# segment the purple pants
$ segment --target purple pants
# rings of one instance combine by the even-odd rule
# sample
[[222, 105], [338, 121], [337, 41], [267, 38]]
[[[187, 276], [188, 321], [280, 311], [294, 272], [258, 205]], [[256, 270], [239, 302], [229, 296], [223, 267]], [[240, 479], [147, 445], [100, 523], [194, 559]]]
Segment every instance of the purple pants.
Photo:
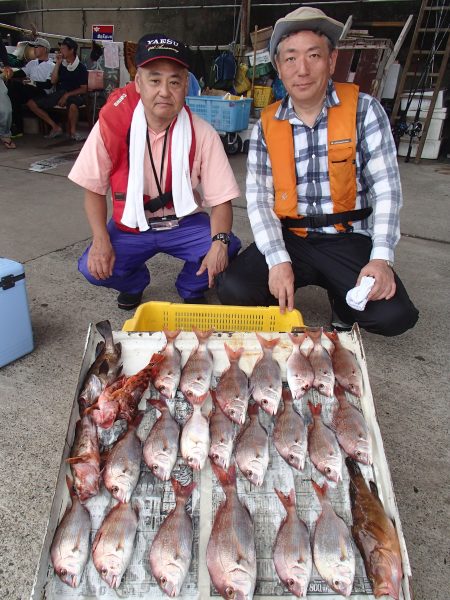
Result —
[[[185, 300], [202, 296], [208, 288], [208, 276], [207, 271], [200, 276], [196, 275], [202, 260], [209, 250], [211, 245], [211, 233], [209, 216], [205, 213], [197, 213], [183, 218], [180, 222], [179, 227], [165, 231], [151, 231], [141, 232], [137, 234], [123, 231], [117, 228], [112, 220], [108, 224], [108, 230], [110, 238], [116, 257], [112, 276], [104, 280], [96, 280], [88, 271], [87, 262], [90, 245], [77, 262], [79, 270], [90, 283], [97, 285], [115, 289], [120, 292], [135, 294], [143, 292], [150, 282], [150, 275], [145, 262], [160, 252], [185, 261], [184, 265], [177, 277], [175, 284], [180, 297]], [[227, 251], [231, 260], [238, 252], [241, 247], [241, 241], [232, 233], [231, 241]]]

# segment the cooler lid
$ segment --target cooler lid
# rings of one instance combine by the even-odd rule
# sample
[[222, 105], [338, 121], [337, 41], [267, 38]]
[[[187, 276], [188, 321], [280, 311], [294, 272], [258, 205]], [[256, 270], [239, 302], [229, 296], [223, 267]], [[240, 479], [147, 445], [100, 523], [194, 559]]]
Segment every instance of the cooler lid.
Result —
[[25, 278], [24, 269], [22, 264], [7, 258], [0, 257], [0, 290], [8, 289], [14, 286], [15, 282]]

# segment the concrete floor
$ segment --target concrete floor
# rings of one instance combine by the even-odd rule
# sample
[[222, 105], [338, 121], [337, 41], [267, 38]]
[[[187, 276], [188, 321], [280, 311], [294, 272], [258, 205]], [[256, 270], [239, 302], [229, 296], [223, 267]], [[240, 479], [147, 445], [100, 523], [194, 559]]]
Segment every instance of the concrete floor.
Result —
[[[114, 292], [89, 286], [77, 271], [76, 260], [87, 244], [90, 233], [83, 212], [81, 190], [66, 179], [74, 153], [81, 145], [44, 140], [35, 135], [18, 139], [16, 152], [0, 148], [1, 181], [0, 202], [0, 255], [24, 263], [35, 342], [35, 351], [0, 370], [0, 405], [2, 430], [0, 445], [0, 598], [13, 600], [29, 598], [54, 489], [89, 322], [109, 318], [117, 331], [129, 315], [117, 309]], [[450, 245], [449, 211], [450, 165], [448, 160], [400, 164], [405, 200], [402, 215], [403, 236], [396, 254], [396, 267], [421, 314], [417, 328], [398, 338], [385, 339], [362, 332], [372, 390], [395, 489], [412, 568], [416, 600], [449, 600], [449, 550], [450, 528], [448, 475], [450, 471], [448, 418], [449, 378], [449, 283]], [[158, 257], [152, 261], [152, 284], [145, 294], [145, 300], [179, 301], [173, 283], [178, 266], [173, 259]], [[325, 292], [310, 287], [298, 293], [296, 303], [308, 325], [328, 324], [329, 313]], [[235, 206], [235, 231], [246, 245], [252, 240], [242, 196]], [[42, 174], [28, 171], [31, 162], [66, 153], [70, 161]], [[243, 190], [246, 156], [231, 157], [232, 165]], [[218, 302], [212, 292], [210, 302]]]

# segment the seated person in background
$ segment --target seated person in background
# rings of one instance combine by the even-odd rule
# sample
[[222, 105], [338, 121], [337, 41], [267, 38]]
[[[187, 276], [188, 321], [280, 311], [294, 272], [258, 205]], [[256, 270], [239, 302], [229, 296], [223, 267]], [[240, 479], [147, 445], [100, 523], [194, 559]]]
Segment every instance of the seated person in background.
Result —
[[62, 128], [52, 120], [46, 111], [56, 106], [68, 108], [68, 115], [69, 135], [73, 140], [80, 141], [84, 139], [82, 135], [77, 132], [77, 126], [80, 106], [84, 105], [86, 101], [85, 97], [88, 87], [88, 70], [80, 61], [76, 53], [79, 45], [72, 39], [67, 36], [60, 44], [60, 52], [56, 58], [56, 63], [51, 76], [51, 82], [55, 87], [55, 91], [35, 101], [36, 106], [30, 109], [51, 126], [51, 130], [47, 138], [53, 138], [62, 134]]
[[8, 63], [8, 57], [6, 49], [3, 42], [0, 37], [0, 60], [3, 64], [2, 75], [0, 78], [0, 139], [6, 149], [15, 149], [16, 147], [11, 138], [11, 127], [12, 109], [10, 100], [8, 95], [8, 91], [4, 81], [9, 79], [12, 74], [12, 70]]
[[[27, 44], [34, 47], [34, 51], [36, 58], [30, 61], [20, 69], [14, 72], [9, 84], [9, 96], [11, 100], [13, 111], [13, 121], [14, 131], [16, 136], [23, 134], [23, 123], [22, 106], [25, 105], [34, 113], [35, 102], [31, 102], [39, 98], [44, 97], [51, 92], [53, 87], [50, 78], [55, 65], [53, 61], [49, 59], [50, 43], [43, 38], [38, 38], [33, 42]], [[50, 126], [51, 122], [46, 121]]]
[[[333, 327], [348, 328], [355, 322], [368, 331], [387, 336], [398, 335], [413, 327], [418, 319], [418, 313], [393, 267], [394, 249], [400, 237], [399, 214], [402, 196], [395, 148], [387, 115], [377, 100], [359, 91], [358, 86], [348, 83], [337, 84], [332, 81], [338, 53], [336, 45], [345, 25], [328, 17], [318, 8], [301, 7], [276, 22], [270, 44], [270, 57], [288, 93], [285, 99], [266, 107], [252, 132], [247, 163], [247, 208], [255, 242], [239, 255], [217, 282], [219, 299], [225, 304], [250, 305], [279, 304], [281, 312], [294, 309], [294, 290], [309, 285], [317, 285], [327, 290], [331, 303]], [[347, 292], [362, 281], [372, 284], [366, 307], [351, 308], [346, 302]]]

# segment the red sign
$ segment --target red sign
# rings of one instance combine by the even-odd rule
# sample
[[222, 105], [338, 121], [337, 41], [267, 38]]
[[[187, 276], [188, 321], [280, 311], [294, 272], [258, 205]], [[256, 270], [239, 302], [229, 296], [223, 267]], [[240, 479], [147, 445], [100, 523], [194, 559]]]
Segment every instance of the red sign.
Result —
[[113, 41], [114, 29], [114, 25], [92, 25], [92, 39], [94, 40]]

